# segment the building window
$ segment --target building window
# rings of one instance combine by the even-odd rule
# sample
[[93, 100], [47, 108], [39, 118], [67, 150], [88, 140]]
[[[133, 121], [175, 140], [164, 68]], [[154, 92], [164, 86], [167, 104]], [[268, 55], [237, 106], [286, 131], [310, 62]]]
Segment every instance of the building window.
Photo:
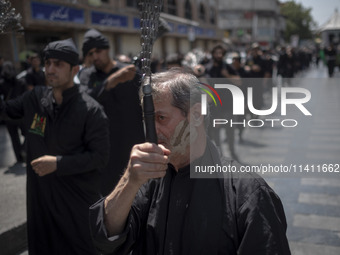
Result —
[[192, 9], [191, 4], [189, 0], [186, 0], [185, 5], [185, 18], [186, 18], [190, 20], [192, 20]]
[[205, 9], [203, 4], [201, 2], [199, 12], [199, 18], [204, 21], [205, 19]]
[[214, 8], [212, 7], [211, 6], [210, 13], [210, 22], [211, 24], [215, 24], [216, 20], [215, 21], [216, 16], [216, 12]]
[[177, 17], [177, 11], [176, 0], [169, 0], [168, 3], [168, 13], [172, 15], [176, 15]]
[[134, 0], [127, 0], [126, 6], [127, 5], [128, 7], [137, 8], [138, 6], [138, 1]]

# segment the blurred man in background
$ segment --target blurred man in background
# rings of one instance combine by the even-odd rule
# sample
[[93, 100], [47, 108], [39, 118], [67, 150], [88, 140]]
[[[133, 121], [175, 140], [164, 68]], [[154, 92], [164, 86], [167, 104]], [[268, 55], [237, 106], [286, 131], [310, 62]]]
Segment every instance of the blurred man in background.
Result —
[[83, 50], [83, 56], [88, 56], [93, 64], [93, 66], [82, 71], [79, 78], [81, 84], [85, 87], [86, 91], [102, 105], [109, 119], [110, 125], [110, 144], [111, 148], [109, 161], [102, 176], [102, 192], [104, 196], [110, 193], [118, 182], [128, 161], [130, 152], [133, 145], [144, 141], [144, 132], [142, 118], [142, 112], [139, 100], [138, 93], [140, 86], [140, 76], [136, 71], [136, 67], [131, 64], [127, 64], [111, 59], [109, 52], [110, 48], [108, 39], [95, 29], [91, 29], [85, 33], [82, 50]]

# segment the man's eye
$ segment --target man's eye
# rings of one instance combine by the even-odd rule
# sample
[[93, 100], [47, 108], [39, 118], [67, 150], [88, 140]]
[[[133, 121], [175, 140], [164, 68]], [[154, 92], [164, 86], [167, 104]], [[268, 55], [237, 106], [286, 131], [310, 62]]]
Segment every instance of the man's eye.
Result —
[[160, 121], [164, 121], [165, 120], [165, 116], [160, 116], [162, 115], [158, 116], [158, 120]]

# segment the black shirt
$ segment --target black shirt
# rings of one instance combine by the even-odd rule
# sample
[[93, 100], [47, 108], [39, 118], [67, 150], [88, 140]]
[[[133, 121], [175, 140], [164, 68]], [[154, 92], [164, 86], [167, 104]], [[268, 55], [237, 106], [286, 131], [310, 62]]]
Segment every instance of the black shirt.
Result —
[[236, 75], [240, 77], [241, 78], [247, 78], [249, 74], [249, 73], [245, 71], [245, 70], [242, 66], [238, 69], [235, 69], [232, 64], [227, 64], [226, 66], [227, 70], [230, 75]]
[[182, 169], [179, 169], [178, 174], [170, 165], [169, 169], [169, 173], [171, 176], [171, 181], [169, 185], [169, 194], [166, 221], [173, 224], [168, 224], [165, 226], [164, 253], [167, 254], [180, 254], [181, 248], [181, 243], [183, 239], [182, 234], [182, 227], [186, 223], [184, 222], [186, 209], [189, 207], [191, 194], [193, 187], [193, 182], [190, 181], [190, 170], [189, 166]]
[[[88, 207], [101, 197], [99, 189], [100, 171], [105, 165], [109, 156], [108, 131], [108, 121], [100, 105], [92, 98], [85, 93], [80, 93], [77, 85], [63, 92], [63, 103], [55, 111], [52, 87], [38, 86], [27, 92], [20, 97], [0, 105], [0, 113], [2, 109], [11, 118], [23, 118], [24, 124], [27, 131], [26, 135], [27, 147], [27, 213], [28, 245], [30, 254], [56, 254], [75, 255], [94, 254], [94, 248], [91, 240], [88, 222]], [[34, 172], [30, 163], [32, 160], [45, 155], [53, 155], [57, 157], [57, 170], [50, 174], [40, 177]]]
[[109, 76], [122, 68], [126, 65], [117, 61], [115, 66], [108, 74], [96, 69], [94, 66], [81, 71], [79, 79], [83, 89], [103, 106], [106, 114], [109, 119], [110, 141], [111, 148], [109, 161], [102, 175], [102, 192], [104, 196], [111, 192], [119, 180], [128, 162], [129, 156], [133, 145], [144, 142], [144, 134], [142, 112], [139, 96], [140, 80], [138, 73], [133, 80], [119, 84], [114, 88], [108, 91], [104, 89], [106, 80]]
[[223, 61], [216, 63], [212, 60], [206, 64], [205, 67], [205, 72], [208, 77], [213, 78], [227, 78], [222, 74], [222, 70], [227, 70], [227, 64]]
[[[148, 255], [165, 254], [186, 255], [207, 254], [211, 255], [216, 254], [236, 255], [255, 254], [261, 255], [290, 254], [288, 243], [285, 233], [287, 225], [281, 201], [278, 197], [262, 178], [249, 175], [245, 178], [240, 178], [240, 175], [227, 174], [224, 179], [192, 179], [189, 175], [188, 167], [179, 170], [178, 175], [170, 165], [166, 176], [160, 179], [151, 180], [140, 188], [133, 203], [125, 229], [122, 234], [108, 238], [104, 223], [104, 199], [99, 201], [90, 208], [90, 224], [94, 242], [98, 250], [105, 254], [130, 254], [144, 254]], [[217, 150], [209, 141], [206, 151], [199, 161], [207, 163], [212, 165], [219, 162]], [[228, 164], [235, 164], [232, 162], [224, 162]]]

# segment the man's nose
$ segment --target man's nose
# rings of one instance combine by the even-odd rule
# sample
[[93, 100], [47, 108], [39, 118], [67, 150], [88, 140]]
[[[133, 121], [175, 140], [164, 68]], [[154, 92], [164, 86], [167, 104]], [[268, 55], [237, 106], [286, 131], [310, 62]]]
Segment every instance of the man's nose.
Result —
[[47, 73], [53, 73], [54, 71], [54, 65], [48, 65], [46, 66], [45, 67], [45, 73], [49, 74]]

